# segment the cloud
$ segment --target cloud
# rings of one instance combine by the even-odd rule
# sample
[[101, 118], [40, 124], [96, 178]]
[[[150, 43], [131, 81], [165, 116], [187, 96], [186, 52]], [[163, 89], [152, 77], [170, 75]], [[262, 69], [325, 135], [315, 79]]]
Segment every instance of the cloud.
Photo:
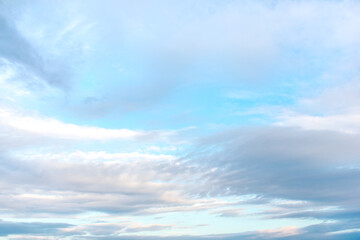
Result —
[[[37, 82], [41, 79], [52, 86], [71, 89], [65, 97], [61, 95], [54, 97], [47, 105], [75, 115], [99, 118], [113, 113], [122, 114], [141, 111], [168, 103], [168, 99], [184, 88], [194, 88], [196, 84], [218, 87], [219, 79], [222, 85], [232, 88], [243, 84], [276, 82], [280, 79], [293, 82], [286, 74], [293, 72], [305, 77], [322, 74], [315, 68], [329, 69], [347, 62], [357, 62], [358, 50], [357, 43], [360, 35], [357, 26], [360, 21], [357, 12], [359, 5], [356, 1], [323, 2], [319, 1], [303, 2], [286, 1], [282, 2], [215, 2], [201, 1], [195, 4], [190, 1], [177, 2], [155, 1], [152, 5], [143, 0], [136, 4], [116, 1], [110, 1], [104, 4], [98, 1], [56, 2], [50, 4], [43, 1], [36, 1], [31, 4], [2, 2], [8, 11], [2, 13], [4, 34], [13, 41], [2, 41], [2, 54], [16, 71], [16, 75], [26, 71], [27, 77], [18, 77], [19, 80]], [[91, 79], [92, 83], [84, 87], [84, 79]], [[326, 55], [326, 61], [317, 61]], [[145, 9], [139, 9], [137, 4], [143, 5]], [[348, 70], [339, 69], [341, 75]], [[76, 76], [77, 81], [72, 81], [72, 76]]]
[[16, 76], [11, 80], [25, 83], [26, 87], [31, 90], [37, 90], [49, 87], [54, 87], [69, 92], [74, 86], [73, 77], [81, 63], [89, 50], [92, 37], [91, 30], [94, 26], [92, 22], [82, 18], [82, 15], [76, 9], [76, 3], [53, 2], [52, 5], [40, 0], [29, 4], [25, 2], [15, 2], [1, 1], [0, 4], [4, 10], [0, 10], [0, 19], [1, 29], [0, 33], [3, 37], [0, 41], [0, 59], [4, 59], [8, 61], [9, 65], [16, 70]]
[[60, 229], [67, 228], [72, 226], [71, 224], [61, 223], [52, 223], [30, 222], [11, 222], [0, 220], [0, 236], [6, 236], [16, 234], [52, 234], [50, 233], [57, 235], [60, 231]]
[[[327, 202], [336, 203], [352, 199], [354, 201], [359, 197], [357, 193], [353, 191], [354, 184], [359, 180], [358, 169], [350, 167], [359, 165], [359, 148], [360, 140], [358, 135], [350, 135], [327, 131], [307, 131], [294, 128], [272, 128], [266, 128], [250, 131], [242, 130], [221, 135], [214, 139], [210, 138], [208, 144], [214, 143], [220, 150], [214, 153], [210, 152], [202, 157], [203, 163], [219, 169], [209, 175], [213, 180], [212, 185], [220, 184], [219, 189], [214, 192], [215, 195], [218, 191], [225, 193], [225, 189], [230, 188], [229, 192], [236, 194], [260, 194], [289, 199]], [[345, 188], [342, 186], [350, 186]]]
[[212, 209], [216, 209], [237, 204], [233, 201], [227, 201], [215, 198], [198, 199], [187, 191], [202, 174], [198, 169], [189, 165], [184, 165], [174, 157], [161, 155], [157, 159], [155, 155], [149, 155], [136, 153], [94, 154], [93, 152], [83, 153], [76, 152], [68, 154], [36, 154], [32, 156], [12, 155], [12, 157], [2, 154], [2, 167], [0, 171], [0, 185], [3, 190], [0, 204], [4, 212], [11, 213], [15, 215], [22, 214], [33, 216], [64, 214], [68, 216], [90, 212], [105, 212], [109, 214], [126, 215], [130, 214], [141, 215], [153, 215], [161, 213], [206, 211]]
[[244, 209], [234, 208], [232, 208], [228, 209], [222, 209], [211, 212], [217, 214], [222, 217], [237, 217], [243, 215], [244, 215]]
[[126, 222], [122, 223], [97, 223], [80, 225], [75, 227], [69, 228], [64, 229], [63, 232], [67, 235], [76, 235], [105, 236], [117, 236], [121, 234], [134, 232], [138, 232], [157, 231], [172, 228], [172, 225], [150, 224], [147, 225], [134, 222]]
[[[235, 215], [233, 210], [241, 201], [222, 201], [221, 197], [255, 195], [268, 200], [260, 203], [269, 206], [274, 205], [278, 210], [258, 213], [257, 216], [275, 220], [281, 218], [335, 220], [344, 223], [350, 219], [357, 219], [359, 192], [355, 190], [359, 180], [359, 152], [360, 142], [358, 134], [347, 134], [331, 131], [315, 131], [281, 127], [266, 127], [268, 128], [237, 129], [200, 139], [189, 154], [181, 158], [163, 154], [129, 153], [88, 152], [80, 151], [65, 153], [31, 153], [21, 154], [3, 149], [0, 183], [3, 193], [0, 203], [4, 212], [34, 216], [45, 214], [56, 216], [60, 214], [71, 215], [95, 211], [124, 215], [152, 215], [162, 213], [193, 211], [206, 211], [224, 216]], [[16, 120], [12, 113], [4, 112], [3, 125], [7, 126], [9, 116]], [[273, 199], [295, 200], [295, 202], [272, 203]], [[23, 125], [16, 121], [12, 121], [14, 128]], [[343, 208], [343, 212], [336, 212], [331, 207]], [[323, 212], [316, 212], [313, 208], [319, 208], [324, 207]], [[32, 134], [36, 133], [36, 128], [31, 128]], [[27, 132], [18, 127], [17, 131]], [[344, 226], [341, 231], [349, 229]], [[353, 212], [352, 216], [346, 212]]]
[[276, 125], [285, 126], [295, 126], [310, 130], [326, 130], [337, 131], [347, 133], [358, 134], [360, 130], [360, 122], [359, 107], [360, 99], [358, 93], [360, 89], [358, 78], [360, 72], [358, 70], [357, 73], [351, 74], [350, 77], [343, 73], [342, 79], [336, 81], [333, 86], [319, 89], [317, 89], [306, 96], [297, 100], [294, 106], [290, 106], [277, 115]]
[[[268, 199], [264, 202], [243, 202], [243, 204], [265, 204], [269, 210], [253, 214], [266, 219], [315, 219], [336, 221], [338, 231], [345, 231], [354, 228], [359, 220], [358, 200], [360, 196], [356, 190], [359, 180], [359, 136], [327, 131], [314, 131], [280, 127], [270, 127], [246, 130], [234, 130], [202, 139], [192, 153], [183, 159], [168, 158], [134, 154], [78, 153], [30, 156], [27, 161], [18, 159], [3, 158], [3, 166], [1, 172], [1, 184], [3, 188], [2, 207], [12, 212], [35, 214], [70, 214], [97, 211], [113, 214], [153, 214], [192, 211], [209, 211], [214, 214], [234, 215], [234, 205], [239, 206], [242, 201], [220, 201], [223, 196], [245, 196], [250, 194]], [[316, 232], [323, 225], [314, 225], [313, 228], [278, 230], [264, 230], [257, 233], [238, 235], [250, 239], [255, 236], [259, 239], [285, 239], [293, 233], [310, 240], [312, 236], [328, 236], [329, 231]], [[337, 236], [331, 234], [331, 240], [344, 235], [340, 232]], [[230, 235], [218, 239], [237, 239]], [[184, 236], [178, 239], [192, 239]], [[221, 197], [217, 199], [208, 197]]]
[[360, 115], [356, 113], [342, 114], [334, 115], [318, 116], [310, 115], [295, 113], [290, 113], [292, 114], [283, 115], [279, 117], [280, 121], [276, 123], [276, 125], [283, 126], [298, 126], [304, 129], [309, 130], [329, 130], [342, 132], [356, 134], [360, 132]]
[[188, 201], [181, 192], [181, 188], [174, 183], [167, 183], [168, 179], [176, 180], [179, 167], [171, 160], [161, 160], [143, 159], [139, 161], [121, 161], [123, 160], [104, 162], [100, 159], [96, 161], [87, 162], [85, 158], [72, 162], [67, 162], [61, 159], [53, 159], [49, 161], [44, 159], [26, 161], [13, 159], [3, 156], [2, 161], [0, 184], [4, 189], [1, 201], [2, 210], [8, 209], [8, 211], [42, 213], [64, 213], [71, 214], [89, 211], [102, 211], [112, 213], [121, 213], [143, 211], [148, 208], [166, 205], [189, 205]]
[[143, 141], [158, 140], [163, 141], [173, 139], [175, 143], [185, 142], [180, 135], [181, 131], [185, 131], [186, 129], [164, 131], [156, 130], [150, 131], [123, 129], [109, 129], [91, 126], [84, 126], [62, 122], [53, 118], [45, 117], [32, 114], [21, 109], [17, 111], [9, 108], [0, 107], [0, 127], [4, 129], [4, 132], [8, 132], [10, 138], [15, 134], [19, 134], [17, 141], [24, 139], [26, 139], [27, 134], [30, 139], [51, 139], [74, 140], [114, 140], [118, 139]]
[[[305, 228], [298, 228], [294, 226], [288, 226], [280, 228], [275, 229], [271, 229], [248, 232], [240, 234], [226, 234], [194, 236], [181, 235], [179, 236], [162, 236], [156, 235], [154, 236], [136, 235], [112, 236], [111, 239], [124, 240], [153, 240], [158, 239], [181, 240], [203, 240], [207, 239], [220, 240], [235, 240], [239, 239], [248, 240], [256, 239], [263, 240], [267, 240], [272, 239], [277, 240], [306, 239], [304, 240], [317, 239], [323, 239], [336, 240], [345, 239], [356, 240], [360, 236], [357, 231], [349, 232], [340, 232], [337, 234], [327, 234], [323, 228], [329, 229], [336, 226], [333, 224], [321, 224], [315, 225]], [[84, 239], [94, 239], [99, 240], [104, 239], [108, 239], [108, 237], [98, 236], [79, 236], [79, 238]]]
[[257, 231], [261, 234], [259, 235], [263, 235], [263, 234], [269, 238], [281, 238], [290, 236], [299, 235], [300, 231], [300, 229], [295, 226], [286, 226], [288, 227], [284, 227], [277, 229], [263, 230], [259, 230]]
[[[0, 51], [2, 96], [0, 100], [0, 166], [1, 212], [13, 218], [67, 218], [73, 225], [12, 222], [0, 221], [0, 233], [16, 239], [54, 237], [109, 239], [206, 239], [354, 239], [358, 236], [360, 187], [359, 85], [357, 80], [360, 31], [359, 5], [358, 1], [276, 1], [178, 2], [156, 1], [123, 2], [111, 1], [104, 3], [92, 0], [71, 2], [0, 2], [4, 10], [0, 10]], [[163, 109], [174, 109], [176, 114], [184, 108], [183, 99], [188, 99], [190, 108], [210, 94], [203, 93], [216, 88], [229, 92], [226, 101], [250, 103], [266, 102], [279, 94], [270, 94], [265, 97], [257, 91], [236, 90], [238, 86], [255, 84], [257, 88], [268, 89], [268, 84], [284, 82], [294, 88], [305, 85], [294, 93], [295, 104], [278, 114], [276, 126], [235, 129], [195, 140], [194, 136], [180, 134], [184, 129], [170, 131], [108, 128], [76, 124], [30, 113], [31, 109], [49, 113], [50, 105], [54, 115], [73, 120], [64, 112], [100, 118], [114, 112], [117, 120], [127, 113], [148, 110], [156, 106], [161, 108], [133, 118], [159, 122], [168, 112]], [[286, 219], [293, 222], [279, 228], [224, 235], [182, 236], [142, 236], [142, 232], [167, 230], [170, 234], [176, 232], [176, 224], [107, 222], [86, 222], [83, 217], [94, 212], [111, 215], [145, 217], [198, 211], [230, 222], [242, 217], [252, 217], [273, 223]], [[189, 143], [171, 156], [167, 145]], [[291, 226], [301, 220], [319, 222], [307, 227]], [[323, 80], [335, 83], [331, 88], [320, 91]], [[308, 87], [315, 89], [304, 97], [300, 92]], [[248, 213], [247, 205], [257, 206], [259, 211]], [[213, 121], [212, 114], [222, 114], [209, 112], [205, 121]], [[54, 89], [67, 89], [53, 96]], [[259, 106], [261, 114], [269, 114]], [[29, 105], [30, 112], [23, 111]]]
[[[270, 200], [265, 206], [275, 205], [271, 211], [258, 213], [270, 219], [279, 218], [312, 219], [329, 220], [337, 221], [342, 224], [343, 230], [353, 228], [349, 221], [358, 221], [360, 216], [358, 202], [360, 198], [358, 187], [360, 180], [360, 154], [359, 149], [360, 139], [358, 134], [347, 134], [331, 131], [302, 130], [298, 128], [270, 127], [266, 128], [243, 129], [226, 132], [202, 140], [189, 157], [193, 161], [199, 161], [201, 165], [216, 169], [216, 171], [210, 171], [203, 176], [203, 184], [196, 189], [204, 195], [216, 195], [241, 196], [249, 194], [258, 195]], [[282, 199], [290, 203], [276, 203], [276, 199]]]
[[[319, 1], [297, 2], [291, 1], [267, 3], [263, 2], [216, 2], [201, 1], [196, 4], [189, 1], [176, 2], [156, 1], [150, 4], [145, 1], [134, 3], [111, 1], [104, 4], [97, 1], [80, 1], [71, 3], [57, 2], [49, 4], [42, 1], [37, 1], [30, 5], [22, 4], [8, 4], [16, 14], [7, 14], [5, 19], [16, 19], [17, 25], [10, 28], [19, 32], [14, 39], [24, 39], [32, 49], [26, 48], [26, 53], [18, 56], [37, 56], [45, 60], [25, 61], [30, 63], [41, 62], [32, 68], [40, 69], [38, 75], [45, 78], [50, 84], [71, 87], [66, 104], [67, 111], [89, 117], [100, 117], [114, 112], [123, 114], [148, 109], [163, 104], [180, 89], [191, 87], [198, 83], [216, 87], [221, 78], [221, 84], [230, 87], [245, 83], [276, 82], [280, 79], [293, 82], [287, 75], [290, 71], [304, 77], [318, 75], [318, 68], [325, 69], [348, 62], [356, 62], [359, 49], [357, 45], [360, 34], [357, 26], [360, 21], [358, 15], [359, 4], [355, 1], [341, 1], [323, 2]], [[82, 89], [82, 79], [89, 79], [89, 75], [93, 83]], [[68, 80], [75, 74], [80, 80], [74, 83]], [[54, 9], [59, 9], [66, 14], [59, 15]], [[14, 53], [21, 51], [12, 47]], [[145, 8], [139, 10], [139, 4]]]
[[1, 123], [15, 129], [26, 132], [40, 135], [60, 138], [71, 139], [95, 139], [99, 140], [104, 139], [118, 139], [116, 138], [129, 139], [143, 136], [146, 134], [143, 133], [126, 129], [107, 129], [95, 127], [81, 126], [73, 124], [68, 124], [54, 119], [48, 118], [44, 118], [28, 116], [24, 116], [8, 109], [1, 109], [0, 111]]
[[21, 34], [17, 30], [14, 25], [13, 25], [6, 19], [0, 15], [0, 19], [1, 33], [2, 36], [0, 42], [0, 57], [10, 60], [8, 61], [13, 61], [26, 66], [31, 66], [31, 68], [38, 68], [35, 66], [39, 65], [40, 58], [37, 54], [35, 50]]
[[2, 60], [6, 59], [11, 67], [17, 69], [17, 80], [21, 79], [29, 88], [35, 88], [41, 86], [44, 82], [57, 87], [66, 88], [68, 87], [69, 75], [69, 67], [62, 63], [58, 63], [54, 61], [45, 60], [38, 50], [19, 32], [15, 24], [0, 14], [0, 33], [2, 36], [0, 40], [0, 59]]
[[330, 87], [326, 87], [319, 89], [317, 89], [306, 97], [299, 99], [297, 104], [298, 109], [310, 114], [313, 113], [320, 113], [324, 115], [345, 114], [350, 114], [355, 112], [359, 109], [360, 99], [358, 92], [360, 91], [360, 85], [359, 78], [360, 72], [359, 70], [355, 73], [353, 73], [348, 76], [344, 74], [334, 83]]

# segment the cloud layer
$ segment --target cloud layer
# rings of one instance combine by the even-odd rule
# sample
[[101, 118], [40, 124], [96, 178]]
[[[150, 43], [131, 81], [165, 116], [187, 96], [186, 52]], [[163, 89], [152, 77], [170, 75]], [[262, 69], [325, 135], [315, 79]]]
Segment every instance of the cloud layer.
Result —
[[177, 1], [52, 1], [0, 1], [0, 239], [171, 239], [175, 240], [206, 239], [360, 239], [360, 150], [359, 80], [360, 4], [356, 1]]

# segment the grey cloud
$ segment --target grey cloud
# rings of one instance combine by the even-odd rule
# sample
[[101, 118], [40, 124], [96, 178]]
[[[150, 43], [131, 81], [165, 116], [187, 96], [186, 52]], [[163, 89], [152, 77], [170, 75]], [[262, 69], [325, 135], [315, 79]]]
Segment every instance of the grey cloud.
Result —
[[[344, 225], [342, 230], [351, 229], [353, 225], [348, 223], [352, 221], [358, 222], [360, 218], [359, 212], [360, 190], [360, 136], [329, 131], [307, 131], [295, 128], [267, 127], [269, 128], [259, 128], [234, 130], [207, 138], [199, 143], [198, 147], [188, 157], [188, 161], [197, 161], [204, 167], [216, 169], [203, 176], [204, 183], [196, 189], [204, 195], [259, 195], [262, 199], [269, 200], [268, 204], [275, 204], [275, 210], [261, 213], [267, 218], [297, 218], [331, 220], [335, 220]], [[294, 205], [272, 203], [272, 200], [280, 199], [300, 201]], [[337, 239], [338, 235], [328, 239]], [[342, 209], [334, 211], [334, 207]]]
[[[115, 214], [124, 214], [128, 213], [139, 214], [153, 214], [153, 211], [147, 211], [152, 208], [173, 207], [177, 212], [176, 207], [191, 207], [193, 203], [184, 192], [184, 188], [179, 182], [185, 180], [190, 169], [185, 166], [178, 166], [175, 161], [163, 160], [148, 160], [124, 162], [120, 161], [111, 162], [93, 161], [69, 162], [61, 160], [21, 160], [1, 154], [2, 165], [0, 169], [0, 185], [2, 189], [2, 196], [0, 203], [4, 211], [11, 212], [34, 214], [41, 213], [68, 214], [80, 213], [90, 211], [97, 211]], [[49, 196], [43, 199], [42, 195]]]
[[288, 199], [316, 201], [332, 203], [348, 202], [348, 200], [354, 204], [354, 200], [359, 198], [358, 191], [354, 191], [357, 187], [360, 180], [360, 169], [350, 167], [359, 164], [360, 137], [356, 135], [349, 135], [326, 131], [304, 131], [293, 128], [270, 128], [253, 131], [239, 131], [217, 136], [219, 140], [209, 139], [207, 144], [214, 144], [223, 149], [214, 153], [210, 151], [201, 154], [205, 156], [200, 156], [201, 162], [212, 167], [217, 167], [218, 171], [210, 174], [209, 178], [213, 185], [222, 185], [214, 193], [230, 187], [230, 193], [239, 194], [258, 194], [273, 197], [282, 197]]
[[[97, 211], [120, 214], [153, 214], [159, 212], [213, 210], [223, 206], [213, 205], [199, 209], [191, 207], [194, 203], [187, 198], [195, 195], [198, 200], [203, 196], [250, 195], [258, 196], [237, 204], [273, 204], [280, 210], [260, 214], [267, 218], [313, 218], [327, 220], [336, 220], [347, 225], [349, 219], [358, 220], [360, 210], [358, 206], [359, 196], [358, 186], [360, 181], [359, 158], [360, 140], [358, 135], [350, 135], [327, 131], [306, 131], [294, 128], [259, 128], [234, 130], [202, 139], [188, 156], [176, 162], [162, 161], [153, 161], [115, 162], [109, 165], [105, 162], [89, 161], [71, 162], [59, 160], [34, 159], [27, 161], [3, 155], [0, 171], [0, 184], [4, 193], [0, 200], [2, 208], [10, 213], [14, 211], [32, 214], [44, 213], [57, 214], [70, 214]], [[293, 204], [287, 203], [274, 204], [272, 200], [280, 198], [300, 201]], [[339, 207], [344, 211], [334, 211], [325, 207]], [[37, 197], [37, 194], [50, 196], [48, 198]], [[325, 211], [314, 211], [323, 207]], [[29, 197], [24, 197], [22, 193], [27, 193]]]
[[14, 61], [27, 66], [32, 66], [40, 65], [40, 58], [36, 52], [30, 44], [23, 37], [9, 21], [0, 15], [0, 30], [1, 28], [0, 35], [0, 51], [1, 57], [9, 59], [10, 61]]
[[0, 220], [0, 236], [6, 236], [16, 234], [48, 234], [52, 233], [56, 236], [58, 234], [60, 229], [67, 228], [72, 226], [71, 224], [63, 223], [52, 223], [30, 222], [14, 222], [4, 221]]
[[[53, 86], [65, 89], [70, 87], [71, 68], [65, 62], [59, 58], [56, 59], [50, 56], [51, 54], [46, 55], [46, 56], [33, 46], [33, 44], [19, 31], [13, 18], [13, 17], [17, 15], [12, 11], [14, 7], [8, 2], [0, 2], [1, 5], [9, 10], [6, 14], [0, 11], [0, 59], [6, 59], [7, 63], [12, 68], [16, 69], [17, 75], [15, 80], [22, 81], [31, 89], [38, 89], [44, 82]], [[2, 65], [6, 63], [2, 61]]]
[[223, 209], [214, 211], [211, 213], [217, 214], [222, 217], [238, 217], [242, 215], [244, 215], [244, 211], [243, 209], [233, 208], [231, 209]]
[[[184, 168], [164, 162], [119, 163], [107, 167], [104, 163], [79, 163], [34, 160], [30, 162], [12, 159], [3, 155], [1, 173], [1, 185], [6, 186], [0, 204], [5, 210], [25, 212], [31, 207], [33, 213], [72, 214], [92, 210], [119, 214], [126, 213], [138, 214], [149, 209], [164, 206], [187, 206], [186, 202], [179, 201], [179, 195], [175, 195], [176, 201], [162, 197], [162, 193], [171, 193], [175, 185], [169, 183], [178, 177], [183, 180], [187, 178], [187, 174], [198, 175], [201, 179], [196, 186], [188, 186], [186, 190], [197, 194], [222, 196], [251, 194], [261, 196], [244, 203], [271, 203], [271, 199], [288, 199], [305, 201], [301, 202], [274, 204], [282, 209], [280, 212], [261, 213], [266, 218], [313, 218], [325, 220], [337, 220], [336, 225], [319, 224], [303, 228], [298, 235], [291, 237], [279, 237], [265, 233], [247, 233], [234, 235], [193, 237], [189, 236], [175, 237], [167, 237], [166, 239], [229, 239], [355, 239], [359, 237], [358, 233], [343, 232], [357, 227], [360, 219], [358, 206], [359, 194], [357, 189], [359, 178], [359, 170], [355, 167], [359, 161], [359, 136], [343, 134], [327, 131], [305, 131], [293, 128], [262, 128], [247, 130], [235, 130], [208, 138], [202, 141], [195, 150], [180, 162]], [[31, 194], [54, 194], [62, 197], [53, 199], [17, 198], [24, 192]], [[334, 205], [343, 209], [338, 211], [330, 210], [319, 211], [310, 210]], [[151, 237], [115, 236], [111, 239], [152, 239]], [[155, 180], [161, 180], [165, 183], [158, 185], [147, 185]], [[108, 239], [100, 237], [96, 238], [86, 237], [88, 239]], [[336, 234], [328, 234], [335, 231], [341, 231]], [[133, 180], [133, 186], [129, 180]]]
[[137, 232], [152, 231], [156, 231], [168, 229], [172, 228], [172, 226], [170, 225], [158, 225], [155, 224], [147, 226], [133, 227], [127, 227], [125, 231], [126, 232]]
[[[355, 222], [360, 223], [360, 210], [356, 209], [357, 210], [321, 210], [323, 211], [315, 210], [305, 210], [301, 211], [292, 209], [294, 210], [289, 212], [289, 211], [282, 214], [273, 214], [272, 213], [271, 218], [307, 218], [307, 219], [311, 218], [329, 220], [337, 220], [350, 222], [351, 220], [355, 220]], [[319, 206], [316, 207], [319, 208]]]

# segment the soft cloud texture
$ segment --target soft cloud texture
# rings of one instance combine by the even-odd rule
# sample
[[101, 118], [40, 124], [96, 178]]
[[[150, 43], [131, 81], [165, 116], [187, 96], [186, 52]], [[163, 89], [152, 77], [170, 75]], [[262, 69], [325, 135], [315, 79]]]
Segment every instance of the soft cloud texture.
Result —
[[0, 239], [149, 239], [191, 240], [216, 239], [359, 239], [360, 219], [360, 127], [359, 102], [360, 5], [358, 1], [160, 1], [45, 1], [0, 1]]

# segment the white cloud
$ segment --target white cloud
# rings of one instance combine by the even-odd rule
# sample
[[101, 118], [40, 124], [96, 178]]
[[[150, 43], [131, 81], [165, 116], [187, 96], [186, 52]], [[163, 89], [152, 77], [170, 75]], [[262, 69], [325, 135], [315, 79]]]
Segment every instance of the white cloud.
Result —
[[36, 134], [48, 137], [52, 137], [66, 139], [102, 140], [109, 139], [133, 139], [139, 137], [145, 137], [150, 134], [143, 131], [137, 131], [126, 129], [108, 129], [96, 127], [76, 125], [62, 122], [58, 120], [50, 118], [26, 115], [16, 111], [4, 108], [0, 108], [0, 122], [3, 126], [7, 126], [17, 130], [23, 131], [29, 133]]
[[277, 117], [278, 121], [274, 124], [281, 126], [297, 126], [307, 130], [330, 130], [353, 134], [360, 133], [360, 117], [359, 110], [360, 96], [359, 94], [360, 86], [358, 78], [349, 80], [345, 77], [345, 79], [340, 80], [330, 87], [316, 91], [306, 98], [299, 99], [295, 105], [283, 110]]
[[354, 114], [345, 114], [322, 116], [316, 116], [297, 113], [287, 115], [283, 115], [279, 117], [280, 121], [274, 124], [280, 126], [297, 126], [307, 130], [326, 130], [337, 131], [346, 133], [355, 134], [360, 133], [360, 114], [352, 113]]

